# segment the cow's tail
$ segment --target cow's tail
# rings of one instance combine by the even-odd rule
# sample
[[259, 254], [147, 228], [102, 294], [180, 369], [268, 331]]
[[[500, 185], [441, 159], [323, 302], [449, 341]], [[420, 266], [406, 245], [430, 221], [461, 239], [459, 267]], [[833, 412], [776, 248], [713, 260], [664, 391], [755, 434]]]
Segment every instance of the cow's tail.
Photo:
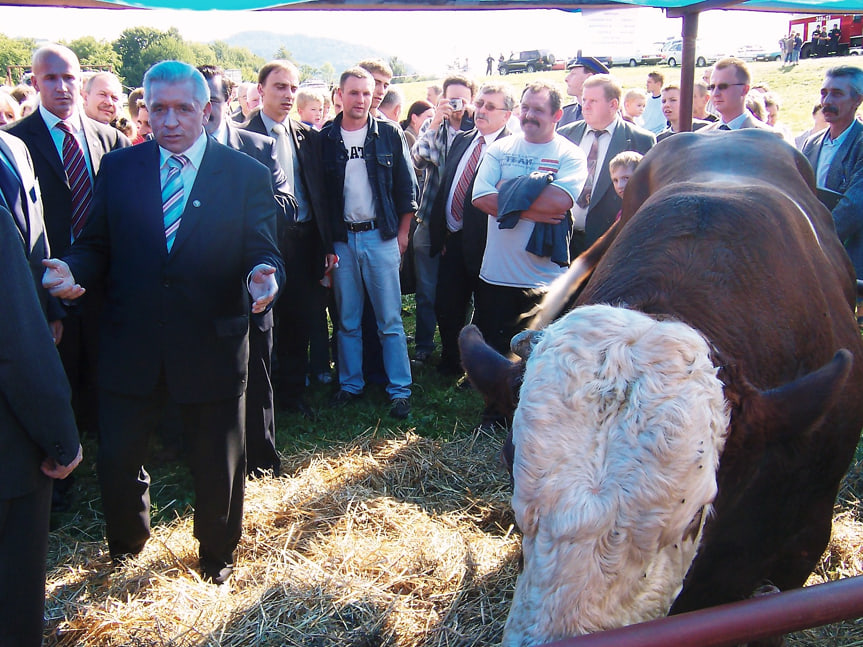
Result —
[[574, 297], [587, 280], [616, 237], [622, 225], [619, 218], [606, 233], [596, 241], [593, 245], [574, 260], [566, 272], [552, 283], [534, 313], [528, 329], [541, 330], [553, 321], [566, 309], [571, 306]]

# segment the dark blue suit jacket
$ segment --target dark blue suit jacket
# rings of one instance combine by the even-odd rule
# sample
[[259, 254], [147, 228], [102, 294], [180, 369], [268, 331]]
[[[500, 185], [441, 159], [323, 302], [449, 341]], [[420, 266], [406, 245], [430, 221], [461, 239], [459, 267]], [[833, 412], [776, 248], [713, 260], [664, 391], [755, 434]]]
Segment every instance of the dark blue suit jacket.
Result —
[[208, 138], [206, 151], [186, 205], [172, 250], [168, 255], [163, 227], [159, 169], [159, 148], [154, 141], [105, 155], [96, 184], [92, 212], [84, 231], [65, 257], [77, 281], [84, 286], [102, 276], [106, 276], [106, 298], [102, 316], [99, 377], [101, 388], [130, 395], [150, 394], [163, 370], [171, 398], [183, 403], [202, 403], [240, 395], [246, 389], [250, 300], [246, 283], [248, 273], [260, 262], [276, 267], [279, 286], [284, 283], [284, 267], [276, 245], [276, 210], [269, 171], [257, 161]]

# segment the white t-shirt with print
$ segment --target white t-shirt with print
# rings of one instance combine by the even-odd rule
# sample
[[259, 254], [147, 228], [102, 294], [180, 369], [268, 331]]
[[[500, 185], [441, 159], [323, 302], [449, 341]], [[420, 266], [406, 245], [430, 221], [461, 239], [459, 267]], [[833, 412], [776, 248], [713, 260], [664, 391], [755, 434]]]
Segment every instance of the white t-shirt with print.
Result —
[[363, 222], [375, 220], [374, 196], [365, 161], [364, 144], [368, 129], [367, 125], [360, 129], [353, 131], [348, 131], [342, 128], [341, 133], [348, 157], [345, 170], [345, 177], [343, 193], [344, 199], [344, 219], [349, 222]]
[[[522, 134], [496, 140], [489, 145], [477, 172], [472, 199], [497, 193], [497, 183], [537, 171], [548, 171], [555, 174], [553, 185], [565, 191], [574, 203], [582, 189], [587, 176], [586, 156], [581, 149], [563, 136], [556, 134], [550, 142], [542, 144], [528, 143]], [[520, 219], [513, 229], [500, 229], [496, 218], [489, 215], [486, 247], [479, 277], [491, 284], [510, 287], [529, 288], [546, 286], [566, 270], [549, 258], [535, 255], [525, 250], [535, 225], [532, 220]]]

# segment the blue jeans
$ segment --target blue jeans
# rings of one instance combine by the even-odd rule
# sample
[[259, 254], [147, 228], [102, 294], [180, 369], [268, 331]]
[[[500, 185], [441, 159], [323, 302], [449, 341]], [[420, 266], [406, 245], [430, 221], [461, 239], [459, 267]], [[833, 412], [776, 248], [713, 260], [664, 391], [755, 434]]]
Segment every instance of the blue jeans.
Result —
[[434, 334], [436, 325], [435, 306], [435, 298], [438, 274], [439, 256], [430, 257], [430, 233], [426, 222], [418, 222], [413, 237], [413, 242], [416, 280], [416, 319], [415, 346], [417, 351], [426, 351], [431, 352], [435, 349]]
[[365, 291], [367, 291], [375, 312], [379, 337], [382, 345], [384, 365], [389, 382], [387, 392], [391, 399], [409, 397], [412, 379], [405, 335], [401, 317], [401, 293], [399, 275], [400, 255], [397, 239], [382, 240], [378, 230], [363, 232], [347, 232], [348, 243], [335, 242], [335, 251], [339, 258], [339, 266], [334, 270], [333, 279], [334, 294], [339, 314], [338, 340], [339, 380], [341, 389], [356, 394], [364, 389], [362, 358], [362, 335], [361, 324]]

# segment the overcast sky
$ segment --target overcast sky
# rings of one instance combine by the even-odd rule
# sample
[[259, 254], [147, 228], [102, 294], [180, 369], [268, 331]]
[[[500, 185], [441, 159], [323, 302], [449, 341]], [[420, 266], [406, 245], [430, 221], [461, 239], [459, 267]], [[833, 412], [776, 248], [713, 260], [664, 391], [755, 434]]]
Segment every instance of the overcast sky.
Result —
[[[205, 42], [226, 38], [239, 31], [262, 30], [285, 34], [300, 33], [371, 45], [409, 62], [421, 72], [442, 73], [454, 58], [469, 58], [474, 72], [483, 73], [486, 56], [527, 49], [547, 48], [559, 56], [570, 57], [580, 48], [587, 54], [597, 49], [629, 45], [630, 40], [645, 44], [680, 35], [681, 19], [666, 19], [661, 10], [640, 8], [614, 10], [610, 21], [607, 12], [567, 12], [558, 10], [458, 11], [321, 11], [239, 12], [154, 10], [107, 10], [1, 6], [0, 11], [0, 32], [8, 36], [27, 36], [46, 40], [72, 39], [86, 35], [113, 41], [126, 27], [149, 26], [164, 29], [176, 26], [186, 40]], [[727, 47], [729, 51], [745, 43], [773, 46], [788, 27], [789, 15], [736, 11], [710, 11], [701, 15], [699, 23], [701, 39]], [[602, 31], [609, 23], [619, 27], [612, 35]]]

